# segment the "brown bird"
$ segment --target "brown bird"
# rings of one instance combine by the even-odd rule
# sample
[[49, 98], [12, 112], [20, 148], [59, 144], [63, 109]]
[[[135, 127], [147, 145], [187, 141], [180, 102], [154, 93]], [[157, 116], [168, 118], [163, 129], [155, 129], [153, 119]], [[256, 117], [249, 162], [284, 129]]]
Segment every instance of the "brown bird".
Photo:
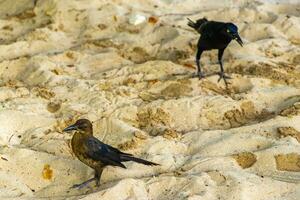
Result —
[[91, 182], [96, 180], [96, 185], [99, 186], [102, 172], [105, 166], [111, 165], [112, 166], [120, 166], [118, 167], [127, 168], [120, 162], [132, 161], [146, 165], [158, 165], [158, 164], [138, 158], [137, 158], [130, 154], [122, 152], [116, 148], [113, 147], [102, 142], [93, 136], [93, 130], [92, 125], [90, 121], [86, 119], [78, 119], [75, 124], [69, 126], [62, 131], [67, 132], [75, 130], [75, 133], [72, 138], [71, 143], [72, 149], [77, 158], [82, 162], [95, 170], [95, 176], [92, 178], [82, 183], [73, 185], [72, 188], [82, 188]]

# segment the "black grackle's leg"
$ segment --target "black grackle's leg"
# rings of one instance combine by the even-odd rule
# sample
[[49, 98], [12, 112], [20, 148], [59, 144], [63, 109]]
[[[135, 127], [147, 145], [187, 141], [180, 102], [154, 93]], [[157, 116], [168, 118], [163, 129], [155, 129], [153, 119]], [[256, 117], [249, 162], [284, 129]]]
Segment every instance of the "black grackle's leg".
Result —
[[201, 71], [200, 62], [201, 55], [203, 52], [203, 50], [199, 48], [198, 49], [196, 55], [196, 60], [197, 70], [197, 74], [196, 74], [199, 78], [200, 79], [204, 78], [205, 77], [204, 75]]
[[219, 49], [218, 54], [218, 63], [219, 61], [221, 71], [219, 72], [219, 76], [220, 76], [218, 80], [218, 82], [222, 79], [223, 79], [226, 85], [226, 88], [228, 84], [226, 80], [227, 79], [231, 79], [231, 77], [226, 75], [225, 75], [223, 66], [222, 62], [222, 58], [225, 48], [223, 49]]

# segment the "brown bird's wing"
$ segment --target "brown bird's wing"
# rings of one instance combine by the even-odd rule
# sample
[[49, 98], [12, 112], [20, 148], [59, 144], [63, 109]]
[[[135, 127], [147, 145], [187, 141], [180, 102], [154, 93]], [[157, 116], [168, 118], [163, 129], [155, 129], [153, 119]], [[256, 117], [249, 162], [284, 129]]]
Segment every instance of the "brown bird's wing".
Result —
[[87, 155], [94, 160], [99, 161], [106, 165], [111, 165], [118, 166], [123, 168], [127, 168], [120, 162], [132, 161], [146, 165], [159, 165], [157, 164], [149, 161], [134, 157], [133, 155], [126, 153], [122, 152], [119, 150], [109, 145], [105, 144], [94, 137], [89, 137], [87, 140], [86, 145], [88, 150], [87, 151]]
[[123, 154], [119, 150], [103, 143], [96, 138], [95, 137], [91, 137], [86, 140], [86, 146], [87, 150], [86, 152], [88, 157], [96, 161], [99, 161], [106, 165], [110, 165], [117, 166], [124, 168], [126, 168], [121, 162], [120, 154]]
[[132, 154], [126, 153], [123, 152], [118, 149], [106, 144], [105, 144], [110, 150], [123, 155], [130, 156], [134, 156]]

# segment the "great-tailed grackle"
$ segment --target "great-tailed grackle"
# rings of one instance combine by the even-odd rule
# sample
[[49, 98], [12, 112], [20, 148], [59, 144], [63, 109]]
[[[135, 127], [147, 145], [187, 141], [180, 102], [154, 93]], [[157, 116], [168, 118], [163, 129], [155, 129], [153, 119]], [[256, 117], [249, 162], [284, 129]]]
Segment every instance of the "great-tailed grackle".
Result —
[[205, 18], [198, 19], [196, 22], [194, 22], [188, 18], [189, 21], [188, 24], [191, 27], [201, 34], [201, 35], [198, 41], [197, 48], [196, 58], [197, 70], [197, 75], [200, 79], [204, 77], [204, 75], [201, 70], [200, 64], [200, 60], [201, 54], [205, 51], [214, 49], [218, 49], [218, 61], [220, 65], [221, 70], [219, 73], [220, 78], [217, 80], [219, 81], [223, 79], [227, 87], [227, 83], [226, 79], [230, 79], [230, 76], [225, 75], [222, 62], [222, 58], [224, 51], [228, 45], [232, 40], [236, 40], [243, 47], [243, 43], [238, 33], [238, 27], [232, 23], [228, 23], [213, 21], [209, 21]]
[[75, 130], [75, 133], [72, 138], [71, 143], [72, 149], [77, 158], [82, 162], [95, 170], [95, 175], [93, 178], [86, 181], [80, 184], [76, 184], [71, 187], [76, 188], [81, 188], [93, 181], [96, 181], [96, 185], [99, 186], [101, 175], [104, 167], [109, 165], [114, 166], [118, 166], [123, 168], [127, 168], [120, 162], [132, 161], [146, 165], [158, 165], [158, 164], [138, 158], [134, 157], [130, 154], [122, 152], [119, 150], [109, 145], [103, 143], [93, 136], [93, 130], [92, 125], [90, 121], [86, 119], [78, 119], [75, 124], [69, 126], [62, 131], [66, 132]]

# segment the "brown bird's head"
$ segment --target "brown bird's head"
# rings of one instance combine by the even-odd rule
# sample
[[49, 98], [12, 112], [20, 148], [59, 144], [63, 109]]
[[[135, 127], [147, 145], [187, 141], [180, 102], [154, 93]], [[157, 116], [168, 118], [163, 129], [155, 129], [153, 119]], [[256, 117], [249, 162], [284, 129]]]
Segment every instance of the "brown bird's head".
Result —
[[92, 123], [87, 119], [81, 119], [77, 120], [74, 124], [69, 126], [62, 131], [67, 132], [75, 130], [81, 132], [85, 134], [91, 134], [92, 136], [93, 132], [92, 127]]

